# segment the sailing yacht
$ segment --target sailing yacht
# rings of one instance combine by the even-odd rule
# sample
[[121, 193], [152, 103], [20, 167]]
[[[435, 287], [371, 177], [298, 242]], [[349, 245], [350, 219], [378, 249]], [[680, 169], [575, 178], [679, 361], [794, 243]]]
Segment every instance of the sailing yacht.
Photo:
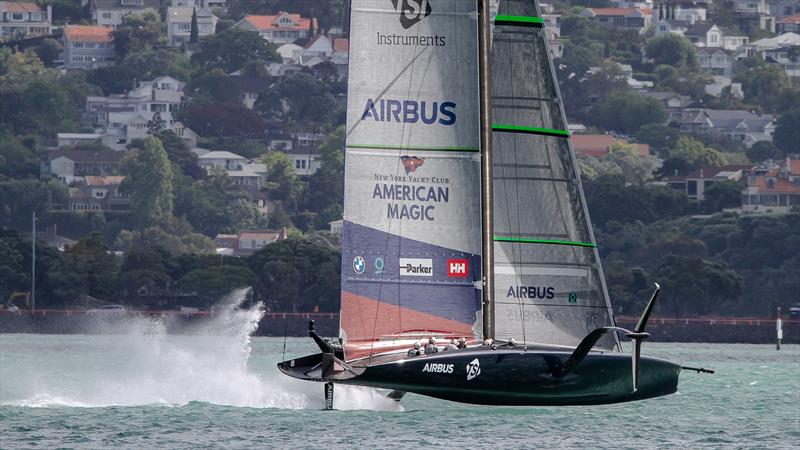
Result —
[[[633, 332], [616, 328], [563, 110], [536, 0], [352, 0], [341, 280], [340, 339], [322, 340], [311, 325], [309, 331], [322, 353], [280, 362], [279, 369], [291, 377], [325, 383], [326, 407], [332, 408], [335, 383], [390, 389], [392, 398], [399, 400], [407, 391], [459, 402], [496, 405], [579, 405], [617, 403], [675, 393], [681, 366], [667, 361], [639, 356], [647, 320], [654, 305], [657, 289]], [[408, 351], [416, 341], [466, 339], [468, 348], [409, 357]], [[634, 341], [632, 354], [621, 353], [618, 332]]]

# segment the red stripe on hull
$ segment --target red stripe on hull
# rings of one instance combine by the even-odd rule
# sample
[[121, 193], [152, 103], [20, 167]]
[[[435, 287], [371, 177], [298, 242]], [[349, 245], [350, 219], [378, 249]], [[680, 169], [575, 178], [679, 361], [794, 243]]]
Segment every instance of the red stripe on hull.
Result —
[[346, 360], [360, 359], [371, 355], [410, 348], [417, 339], [433, 336], [458, 338], [465, 337], [472, 340], [474, 336], [472, 325], [380, 302], [347, 292], [342, 292], [341, 307], [341, 326], [345, 340], [344, 348]]

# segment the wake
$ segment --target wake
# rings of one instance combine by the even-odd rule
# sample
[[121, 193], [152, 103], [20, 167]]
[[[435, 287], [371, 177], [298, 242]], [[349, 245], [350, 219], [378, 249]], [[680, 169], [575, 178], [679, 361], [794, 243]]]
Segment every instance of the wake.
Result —
[[[183, 330], [180, 336], [167, 334], [167, 319], [140, 316], [126, 321], [122, 334], [82, 338], [81, 347], [73, 350], [72, 361], [42, 361], [43, 367], [54, 367], [58, 373], [42, 373], [40, 368], [21, 367], [14, 371], [13, 389], [2, 390], [21, 391], [20, 400], [1, 402], [5, 406], [41, 407], [59, 407], [161, 406], [181, 407], [194, 401], [223, 406], [292, 409], [323, 409], [322, 384], [294, 380], [280, 374], [275, 366], [276, 362], [267, 356], [254, 358], [251, 336], [263, 316], [263, 306], [258, 304], [248, 308], [241, 308], [247, 297], [249, 289], [242, 289], [229, 294], [216, 305], [214, 315]], [[371, 389], [337, 385], [335, 409], [403, 410], [398, 404]], [[52, 357], [59, 360], [66, 356], [59, 353]], [[258, 370], [249, 367], [257, 362]]]

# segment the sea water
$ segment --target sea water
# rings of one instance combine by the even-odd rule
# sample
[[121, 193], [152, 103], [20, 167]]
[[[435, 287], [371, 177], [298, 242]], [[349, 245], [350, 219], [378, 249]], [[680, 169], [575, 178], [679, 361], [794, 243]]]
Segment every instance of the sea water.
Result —
[[218, 315], [181, 336], [166, 335], [164, 323], [152, 318], [132, 319], [114, 335], [0, 335], [0, 448], [361, 448], [452, 448], [456, 449], [505, 448], [800, 448], [800, 346], [787, 345], [777, 352], [773, 346], [645, 343], [644, 354], [718, 370], [713, 376], [683, 371], [677, 394], [628, 404], [585, 407], [489, 407], [460, 404], [409, 394], [399, 403], [385, 398], [385, 391], [337, 385], [334, 411], [323, 411], [322, 385], [290, 379], [280, 374], [274, 364], [286, 357], [296, 357], [316, 351], [309, 338], [250, 338], [261, 311], [234, 309], [237, 299], [232, 298]]

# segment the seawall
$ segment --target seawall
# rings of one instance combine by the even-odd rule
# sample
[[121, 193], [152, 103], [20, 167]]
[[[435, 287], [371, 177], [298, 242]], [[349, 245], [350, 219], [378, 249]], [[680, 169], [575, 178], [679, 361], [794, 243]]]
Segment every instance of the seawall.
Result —
[[[200, 325], [211, 313], [146, 312], [131, 316], [91, 316], [79, 311], [44, 310], [33, 313], [29, 311], [12, 312], [0, 310], [0, 333], [88, 334], [107, 334], [124, 333], [137, 323], [134, 317], [160, 318], [167, 332], [179, 334], [185, 331], [189, 332], [194, 325]], [[771, 344], [776, 342], [776, 324], [774, 319], [746, 318], [664, 318], [652, 317], [646, 330], [651, 334], [651, 342], [693, 342]], [[255, 336], [306, 336], [309, 320], [315, 320], [318, 334], [325, 336], [338, 336], [339, 315], [335, 313], [278, 313], [268, 312], [260, 322]], [[800, 319], [783, 319], [783, 343], [800, 344]], [[633, 328], [638, 318], [634, 317], [617, 317], [618, 325], [629, 329]]]

